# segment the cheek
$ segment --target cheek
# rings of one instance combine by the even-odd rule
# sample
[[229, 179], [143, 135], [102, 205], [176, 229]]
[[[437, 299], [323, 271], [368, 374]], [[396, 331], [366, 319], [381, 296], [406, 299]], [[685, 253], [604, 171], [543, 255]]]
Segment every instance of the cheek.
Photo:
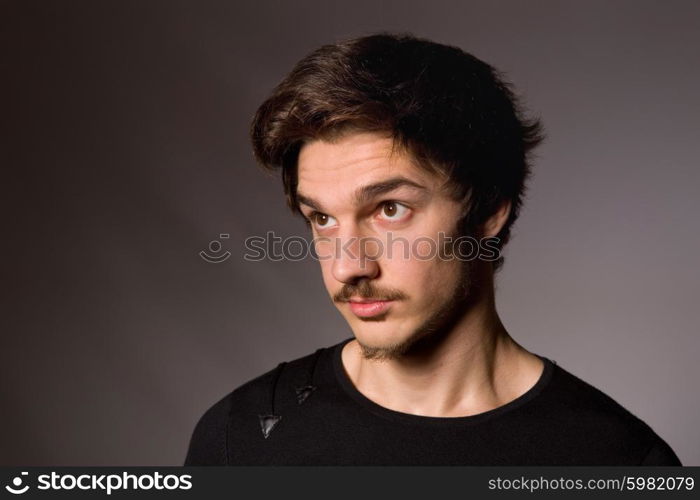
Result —
[[338, 284], [332, 275], [332, 262], [330, 259], [324, 260], [320, 259], [320, 267], [323, 281], [325, 286], [328, 291], [332, 293], [336, 291], [335, 288], [343, 284]]
[[448, 261], [437, 258], [428, 261], [424, 260], [415, 260], [408, 262], [403, 272], [406, 281], [411, 290], [407, 290], [416, 300], [416, 306], [420, 308], [433, 309], [438, 306], [449, 297], [451, 297], [459, 275], [459, 269], [455, 261]]
[[384, 261], [382, 267], [385, 282], [393, 287], [403, 291], [409, 296], [416, 306], [420, 303], [430, 302], [437, 291], [441, 288], [444, 281], [449, 278], [449, 272], [445, 270], [434, 260], [421, 260], [412, 258], [410, 259], [395, 259]]
[[318, 261], [322, 275], [323, 280], [327, 287], [329, 286], [330, 282], [333, 257], [333, 243], [328, 239], [320, 237], [315, 237], [314, 246], [314, 258]]
[[316, 254], [316, 258], [322, 263], [329, 261], [334, 256], [335, 241], [330, 238], [321, 236], [314, 236], [313, 243], [314, 253]]

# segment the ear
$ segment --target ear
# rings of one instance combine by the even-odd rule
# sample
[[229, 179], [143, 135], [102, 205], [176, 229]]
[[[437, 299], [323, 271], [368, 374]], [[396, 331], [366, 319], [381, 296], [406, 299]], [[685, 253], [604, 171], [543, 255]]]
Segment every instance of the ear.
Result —
[[499, 233], [507, 221], [510, 214], [512, 204], [510, 200], [505, 200], [499, 207], [482, 225], [482, 237], [494, 237]]

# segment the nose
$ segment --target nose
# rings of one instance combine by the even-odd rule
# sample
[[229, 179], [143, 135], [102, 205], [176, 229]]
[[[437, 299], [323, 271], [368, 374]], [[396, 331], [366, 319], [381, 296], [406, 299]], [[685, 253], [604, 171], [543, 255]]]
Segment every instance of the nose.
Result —
[[378, 254], [378, 242], [373, 238], [363, 238], [358, 232], [353, 230], [338, 236], [335, 242], [335, 253], [332, 265], [332, 273], [335, 279], [346, 284], [354, 284], [358, 281], [364, 278], [369, 279], [375, 279], [379, 273], [379, 266], [377, 260]]

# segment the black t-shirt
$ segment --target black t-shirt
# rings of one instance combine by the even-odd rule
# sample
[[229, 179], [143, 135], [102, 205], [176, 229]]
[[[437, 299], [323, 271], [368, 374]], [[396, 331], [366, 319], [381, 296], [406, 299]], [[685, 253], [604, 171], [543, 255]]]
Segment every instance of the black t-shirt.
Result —
[[356, 389], [343, 368], [340, 350], [352, 338], [293, 361], [284, 363], [239, 387], [215, 404], [201, 417], [194, 430], [184, 465], [682, 465], [672, 449], [645, 423], [600, 391], [543, 357], [544, 371], [535, 385], [520, 397], [500, 407], [477, 415], [462, 417], [426, 417], [390, 410], [370, 400]]

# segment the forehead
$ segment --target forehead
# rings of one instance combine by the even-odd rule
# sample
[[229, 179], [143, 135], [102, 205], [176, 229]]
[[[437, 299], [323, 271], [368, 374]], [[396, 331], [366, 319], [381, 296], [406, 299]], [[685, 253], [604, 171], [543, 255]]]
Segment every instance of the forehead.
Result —
[[445, 180], [415, 165], [408, 153], [400, 149], [393, 149], [394, 142], [391, 137], [382, 134], [365, 132], [358, 132], [344, 135], [333, 141], [315, 140], [304, 145], [300, 151], [298, 161], [298, 193], [329, 204], [333, 201], [345, 203], [351, 201], [354, 193], [360, 187], [398, 177], [405, 178], [430, 190], [434, 190]]

